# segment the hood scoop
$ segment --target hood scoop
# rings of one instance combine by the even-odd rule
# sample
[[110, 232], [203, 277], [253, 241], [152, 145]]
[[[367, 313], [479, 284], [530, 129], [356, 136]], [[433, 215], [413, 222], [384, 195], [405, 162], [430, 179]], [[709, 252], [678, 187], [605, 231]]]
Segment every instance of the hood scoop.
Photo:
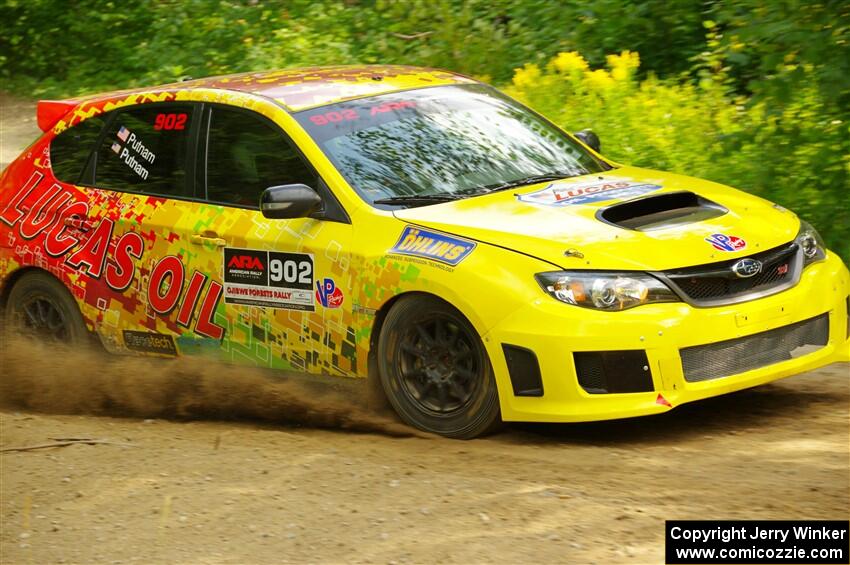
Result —
[[614, 226], [631, 230], [644, 231], [660, 229], [703, 221], [726, 214], [728, 210], [720, 205], [689, 191], [680, 191], [644, 197], [613, 205], [599, 210], [596, 215], [597, 219]]

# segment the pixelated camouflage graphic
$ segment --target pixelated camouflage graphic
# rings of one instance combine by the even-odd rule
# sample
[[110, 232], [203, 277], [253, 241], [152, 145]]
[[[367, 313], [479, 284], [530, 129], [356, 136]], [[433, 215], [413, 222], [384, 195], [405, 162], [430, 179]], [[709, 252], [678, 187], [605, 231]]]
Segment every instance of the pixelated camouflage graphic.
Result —
[[[375, 311], [418, 279], [421, 267], [405, 261], [351, 255], [352, 225], [306, 219], [269, 221], [258, 211], [71, 185], [55, 179], [50, 166], [49, 147], [54, 136], [93, 117], [123, 107], [156, 102], [210, 102], [248, 108], [277, 121], [285, 120], [286, 111], [258, 96], [272, 97], [291, 109], [349, 97], [397, 89], [462, 82], [468, 79], [447, 73], [389, 66], [352, 68], [310, 69], [297, 74], [287, 71], [241, 75], [183, 83], [149, 91], [127, 91], [73, 101], [76, 106], [4, 173], [0, 211], [6, 210], [12, 220], [0, 225], [0, 280], [23, 267], [39, 267], [60, 279], [76, 298], [89, 329], [96, 332], [109, 352], [128, 352], [123, 332], [146, 332], [171, 336], [179, 354], [212, 356], [223, 360], [258, 366], [365, 378]], [[328, 308], [317, 305], [314, 312], [225, 304], [220, 287], [223, 275], [223, 248], [189, 242], [189, 235], [209, 230], [224, 234], [229, 247], [313, 254], [315, 261], [315, 280], [331, 279], [344, 297], [341, 307]], [[110, 285], [106, 271], [116, 272], [116, 249], [127, 233], [139, 235], [143, 249], [140, 258], [132, 258], [133, 274], [126, 287], [119, 290]], [[169, 295], [172, 285], [179, 285], [179, 297], [169, 312], [157, 312], [150, 294]], [[57, 257], [45, 252], [45, 239], [75, 238], [76, 244]], [[171, 271], [157, 273], [158, 288], [151, 287], [151, 278], [166, 257], [177, 258], [169, 264], [182, 274], [182, 280]], [[98, 277], [84, 260], [92, 249], [104, 261]], [[67, 199], [42, 213], [38, 202], [55, 202], [53, 192], [67, 194]], [[95, 234], [106, 234], [111, 224], [104, 251], [90, 241]], [[40, 179], [33, 189], [16, 202], [35, 172]], [[21, 228], [32, 231], [39, 225], [46, 226], [33, 238], [22, 237]], [[83, 219], [66, 211], [87, 209]], [[399, 234], [387, 234], [388, 248]]]

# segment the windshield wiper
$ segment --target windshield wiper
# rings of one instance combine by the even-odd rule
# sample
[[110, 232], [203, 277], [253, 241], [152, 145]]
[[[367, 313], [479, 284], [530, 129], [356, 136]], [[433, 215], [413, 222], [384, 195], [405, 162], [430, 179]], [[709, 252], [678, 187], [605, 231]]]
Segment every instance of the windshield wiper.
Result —
[[577, 175], [572, 173], [560, 172], [553, 172], [529, 176], [514, 180], [487, 185], [457, 192], [456, 194], [482, 194], [500, 191], [541, 182], [559, 180], [572, 177]]
[[479, 195], [542, 182], [558, 180], [577, 176], [577, 173], [561, 172], [542, 173], [510, 181], [503, 182], [446, 193], [414, 195], [402, 195], [384, 198], [373, 201], [373, 204], [396, 204], [425, 205], [456, 200], [472, 196]]
[[413, 205], [420, 204], [431, 204], [456, 200], [463, 198], [459, 194], [444, 193], [442, 194], [405, 195], [396, 196], [374, 200], [372, 204], [409, 204]]

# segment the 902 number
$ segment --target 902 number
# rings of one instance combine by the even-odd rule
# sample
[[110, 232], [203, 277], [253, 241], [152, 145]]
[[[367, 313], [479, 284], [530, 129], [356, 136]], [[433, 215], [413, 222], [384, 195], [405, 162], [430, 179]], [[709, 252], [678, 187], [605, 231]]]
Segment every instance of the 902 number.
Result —
[[281, 282], [306, 284], [309, 288], [312, 284], [312, 262], [305, 260], [301, 261], [289, 260], [272, 259], [269, 263], [270, 278], [272, 282]]
[[154, 130], [184, 130], [187, 119], [187, 114], [183, 113], [177, 114], [171, 113], [167, 114], [161, 113], [156, 116], [154, 126]]
[[322, 114], [311, 116], [310, 119], [313, 123], [320, 126], [343, 121], [355, 120], [359, 117], [355, 110], [351, 109], [345, 109], [341, 111], [333, 111]]

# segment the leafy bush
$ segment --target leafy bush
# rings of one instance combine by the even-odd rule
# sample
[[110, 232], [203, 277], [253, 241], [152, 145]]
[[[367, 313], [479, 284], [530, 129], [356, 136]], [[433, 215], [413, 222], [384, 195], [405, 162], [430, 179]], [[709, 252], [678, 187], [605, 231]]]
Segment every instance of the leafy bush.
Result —
[[601, 134], [606, 154], [623, 162], [701, 176], [751, 191], [794, 209], [817, 226], [833, 248], [850, 260], [850, 3], [840, 0], [805, 2], [798, 0], [589, 0], [565, 3], [542, 0], [144, 0], [129, 2], [94, 0], [0, 0], [0, 77], [3, 88], [31, 98], [65, 96], [234, 72], [304, 65], [363, 63], [400, 63], [448, 68], [497, 83], [571, 130], [591, 127]]
[[665, 73], [686, 71], [690, 66], [689, 59], [701, 52], [701, 7], [690, 0], [647, 0], [625, 4], [619, 0], [601, 0], [567, 5], [549, 0], [182, 0], [140, 0], [133, 2], [93, 0], [0, 0], [0, 17], [5, 31], [0, 37], [0, 75], [41, 95], [73, 94], [84, 91], [174, 81], [186, 74], [197, 77], [223, 73], [301, 65], [381, 62], [441, 67], [502, 82], [509, 80], [514, 67], [530, 61], [543, 61], [557, 52], [582, 47], [597, 63], [603, 62], [605, 53], [627, 48], [640, 49], [652, 70]]
[[850, 199], [847, 191], [850, 168], [850, 124], [831, 113], [814, 82], [805, 80], [781, 109], [771, 108], [768, 99], [749, 104], [746, 98], [731, 92], [722, 69], [697, 81], [663, 81], [653, 76], [638, 80], [639, 54], [625, 51], [618, 55], [608, 55], [606, 68], [594, 69], [576, 52], [563, 52], [543, 66], [529, 64], [517, 69], [505, 92], [531, 105], [571, 132], [591, 127], [602, 137], [604, 153], [615, 161], [699, 176], [746, 190], [790, 208], [819, 228], [830, 246], [845, 258], [850, 257]]

